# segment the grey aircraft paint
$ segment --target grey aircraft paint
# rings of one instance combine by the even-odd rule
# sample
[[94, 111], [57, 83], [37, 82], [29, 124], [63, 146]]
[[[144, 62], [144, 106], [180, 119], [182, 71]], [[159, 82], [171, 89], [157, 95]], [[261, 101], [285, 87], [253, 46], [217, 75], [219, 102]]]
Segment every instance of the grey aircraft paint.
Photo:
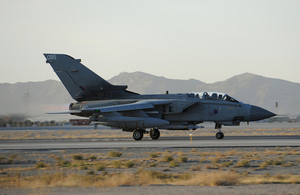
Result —
[[70, 104], [69, 111], [56, 113], [68, 113], [74, 115], [85, 117], [89, 117], [91, 124], [95, 125], [100, 124], [114, 128], [119, 128], [124, 131], [133, 132], [133, 138], [136, 140], [141, 140], [144, 134], [149, 132], [145, 130], [150, 128], [150, 138], [157, 139], [161, 136], [158, 129], [175, 130], [187, 130], [200, 128], [199, 124], [205, 121], [210, 121], [215, 123], [215, 128], [220, 130], [216, 134], [216, 139], [221, 139], [225, 136], [221, 131], [222, 125], [229, 126], [237, 126], [242, 122], [256, 121], [275, 116], [275, 114], [257, 106], [251, 105], [238, 101], [226, 94], [215, 92], [208, 92], [173, 94], [168, 94], [142, 95], [126, 90], [127, 86], [112, 85], [89, 69], [82, 64], [80, 60], [64, 54], [43, 54], [47, 58], [46, 63], [50, 64], [72, 97], [76, 102]]

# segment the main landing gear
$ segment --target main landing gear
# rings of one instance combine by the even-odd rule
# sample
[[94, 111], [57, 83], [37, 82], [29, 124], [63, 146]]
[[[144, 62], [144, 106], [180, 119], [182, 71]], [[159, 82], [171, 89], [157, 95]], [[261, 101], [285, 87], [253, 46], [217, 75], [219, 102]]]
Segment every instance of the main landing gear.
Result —
[[[149, 133], [149, 132], [143, 129], [138, 129], [134, 130], [132, 135], [134, 140], [138, 141], [143, 139], [144, 134], [148, 133], [147, 134]], [[157, 129], [154, 128], [150, 130], [150, 136], [153, 140], [155, 140], [159, 138], [160, 136], [160, 131]]]
[[141, 140], [142, 139], [145, 132], [145, 130], [141, 129], [137, 129], [133, 131], [133, 138], [138, 141], [139, 140]]
[[151, 129], [150, 132], [150, 136], [153, 140], [157, 140], [160, 136], [160, 131], [157, 129]]
[[219, 133], [218, 131], [215, 136], [217, 139], [223, 139], [224, 137], [224, 135], [222, 131], [221, 130], [222, 124], [216, 123], [215, 125], [215, 129], [219, 129]]

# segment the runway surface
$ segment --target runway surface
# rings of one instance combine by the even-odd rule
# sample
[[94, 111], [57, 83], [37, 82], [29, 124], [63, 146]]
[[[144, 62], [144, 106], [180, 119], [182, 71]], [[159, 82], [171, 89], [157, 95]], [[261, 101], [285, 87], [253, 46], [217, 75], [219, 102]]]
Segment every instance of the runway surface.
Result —
[[221, 140], [217, 140], [216, 138], [209, 136], [198, 136], [193, 138], [192, 143], [189, 137], [163, 137], [157, 140], [152, 140], [149, 138], [145, 138], [141, 141], [136, 141], [126, 138], [104, 139], [77, 139], [35, 140], [0, 140], [0, 150], [40, 150], [63, 149], [86, 149], [109, 148], [141, 148], [145, 147], [158, 148], [183, 148], [190, 147], [194, 148], [215, 147], [276, 147], [278, 146], [283, 147], [285, 146], [300, 147], [300, 136], [227, 136]]
[[[134, 141], [131, 137], [123, 138], [92, 138], [54, 139], [12, 139], [8, 140], [4, 139], [0, 139], [0, 150], [37, 150], [66, 149], [85, 149], [89, 148], [93, 149], [100, 148], [141, 148], [145, 147], [158, 148], [192, 147], [194, 148], [201, 147], [266, 147], [287, 146], [300, 147], [300, 135], [291, 135], [287, 136], [290, 133], [298, 132], [299, 130], [300, 123], [250, 123], [250, 126], [242, 122], [241, 126], [235, 127], [224, 127], [225, 136], [223, 140], [218, 140], [213, 136], [199, 136], [203, 131], [201, 129], [193, 133], [193, 139], [191, 143], [188, 131], [184, 136], [177, 136], [165, 135], [157, 140], [151, 140], [146, 134], [142, 141]], [[12, 127], [0, 128], [0, 133], [18, 133], [29, 132], [36, 133], [53, 132], [54, 134], [62, 130], [65, 132], [75, 132], [79, 130], [84, 134], [88, 134], [94, 130], [92, 126], [57, 126], [55, 127]], [[241, 132], [257, 132], [261, 133], [265, 132], [270, 133], [274, 131], [288, 134], [285, 136], [279, 135], [235, 136], [225, 134], [229, 130], [233, 132], [236, 130]], [[110, 131], [117, 136], [122, 135], [122, 131], [114, 129], [107, 129], [107, 127], [98, 126], [98, 131]], [[204, 123], [206, 129], [211, 129], [214, 131], [214, 123]]]

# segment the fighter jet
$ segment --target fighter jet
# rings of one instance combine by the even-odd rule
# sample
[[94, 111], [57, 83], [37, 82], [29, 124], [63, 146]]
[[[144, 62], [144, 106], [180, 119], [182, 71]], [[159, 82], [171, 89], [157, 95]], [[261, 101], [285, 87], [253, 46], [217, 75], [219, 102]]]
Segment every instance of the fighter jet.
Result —
[[221, 130], [222, 125], [227, 126], [239, 126], [241, 122], [259, 121], [276, 115], [275, 114], [258, 106], [243, 103], [224, 93], [212, 92], [194, 92], [190, 93], [142, 95], [127, 90], [127, 85], [113, 85], [108, 82], [83, 65], [80, 60], [64, 54], [43, 54], [46, 58], [46, 63], [50, 63], [55, 72], [72, 97], [76, 102], [69, 104], [69, 111], [57, 112], [54, 113], [63, 113], [84, 117], [89, 117], [91, 124], [99, 124], [110, 127], [120, 129], [126, 132], [132, 132], [133, 140], [142, 140], [144, 135], [149, 133], [150, 137], [154, 140], [158, 139], [160, 135], [159, 129], [164, 130], [195, 130], [201, 127], [197, 125], [207, 121], [215, 123], [215, 129], [218, 129], [215, 136], [218, 139], [223, 139], [224, 134]]

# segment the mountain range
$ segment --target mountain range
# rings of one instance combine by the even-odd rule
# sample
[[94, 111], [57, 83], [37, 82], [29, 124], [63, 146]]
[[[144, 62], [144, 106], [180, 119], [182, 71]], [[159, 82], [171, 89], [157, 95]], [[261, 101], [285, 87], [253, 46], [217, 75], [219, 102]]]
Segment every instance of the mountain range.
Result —
[[[226, 80], [209, 84], [193, 79], [185, 80], [169, 79], [164, 77], [160, 77], [141, 72], [128, 73], [124, 72], [107, 81], [117, 85], [128, 85], [128, 90], [142, 94], [163, 94], [167, 92], [172, 93], [201, 92], [208, 91], [214, 91], [227, 93], [236, 99], [245, 103], [253, 104], [264, 108], [280, 115], [300, 115], [300, 83], [295, 83], [279, 79], [269, 78], [249, 73], [246, 73], [232, 77]], [[47, 81], [19, 83], [12, 84], [4, 83], [0, 83], [0, 115], [17, 114], [24, 114], [34, 119], [55, 118], [55, 120], [73, 117], [74, 116], [63, 116], [45, 115], [44, 113], [53, 111], [66, 110], [70, 102], [76, 102], [70, 96], [60, 81], [48, 80]], [[278, 107], [275, 106], [278, 101]]]

